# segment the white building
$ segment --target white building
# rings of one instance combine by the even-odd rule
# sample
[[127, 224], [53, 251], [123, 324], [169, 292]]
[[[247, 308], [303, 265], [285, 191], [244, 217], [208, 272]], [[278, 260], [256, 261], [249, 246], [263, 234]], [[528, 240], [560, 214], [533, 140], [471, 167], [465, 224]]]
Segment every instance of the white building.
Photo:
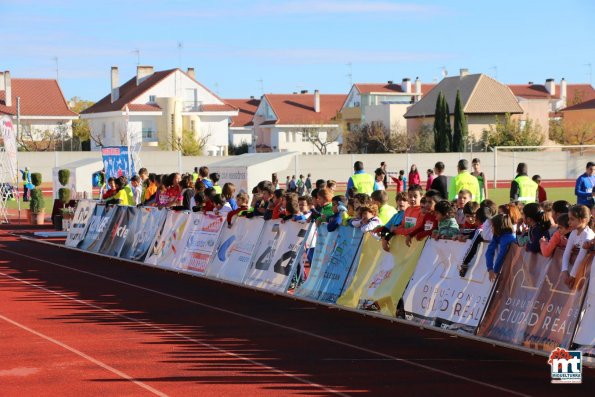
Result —
[[[261, 152], [278, 152], [295, 151], [304, 154], [339, 154], [342, 141], [342, 132], [337, 116], [346, 97], [345, 95], [321, 94], [316, 90], [314, 94], [308, 94], [306, 90], [299, 94], [267, 94], [263, 95], [253, 120], [254, 135], [252, 151]], [[316, 142], [321, 142], [317, 146]]]
[[16, 126], [17, 122], [17, 97], [20, 101], [20, 121], [19, 140], [21, 144], [33, 141], [58, 141], [70, 138], [72, 134], [72, 121], [78, 118], [77, 114], [70, 110], [57, 81], [54, 79], [12, 78], [9, 71], [0, 72], [0, 115], [8, 115]]
[[229, 143], [235, 146], [240, 146], [244, 144], [251, 146], [254, 132], [253, 125], [253, 118], [261, 101], [252, 97], [248, 99], [224, 99], [225, 103], [238, 109], [238, 115], [231, 118], [229, 128]]
[[219, 156], [226, 155], [228, 148], [228, 130], [229, 118], [238, 115], [238, 110], [227, 104], [195, 79], [193, 67], [186, 72], [176, 69], [155, 72], [151, 66], [137, 66], [137, 75], [120, 86], [117, 66], [111, 68], [111, 93], [83, 112], [80, 117], [89, 121], [92, 138], [92, 150], [102, 146], [114, 146], [127, 144], [127, 125], [131, 135], [142, 134], [143, 150], [160, 148], [169, 149], [182, 137], [183, 131], [193, 131], [197, 139], [206, 139], [204, 155]]

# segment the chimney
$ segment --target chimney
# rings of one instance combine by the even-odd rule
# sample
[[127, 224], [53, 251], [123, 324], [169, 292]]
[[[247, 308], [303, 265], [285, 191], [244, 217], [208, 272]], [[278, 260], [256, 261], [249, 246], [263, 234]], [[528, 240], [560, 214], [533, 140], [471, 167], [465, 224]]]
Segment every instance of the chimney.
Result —
[[150, 76], [154, 73], [154, 70], [152, 66], [137, 66], [137, 72], [136, 85], [138, 86], [145, 79]]
[[319, 113], [320, 111], [320, 94], [319, 90], [315, 90], [314, 93], [314, 108], [315, 112]]
[[416, 77], [415, 82], [415, 91], [417, 95], [421, 94], [422, 88], [422, 84], [420, 79], [418, 78], [420, 77]]
[[195, 69], [192, 67], [188, 67], [187, 69], [187, 73], [191, 78], [196, 79], [195, 73]]
[[391, 80], [387, 81], [388, 86], [389, 85], [392, 85], [394, 83], [392, 82], [394, 81]]
[[469, 70], [466, 68], [461, 68], [460, 71], [460, 77], [464, 77], [468, 75], [469, 75]]
[[119, 99], [119, 76], [118, 67], [116, 66], [112, 66], [111, 69], [111, 103], [113, 103]]
[[10, 73], [8, 70], [4, 72], [3, 80], [4, 84], [5, 96], [5, 104], [8, 108], [12, 106], [12, 99], [11, 80]]
[[566, 104], [567, 96], [567, 83], [565, 79], [566, 78], [562, 78], [560, 84], [560, 97], [564, 102], [564, 104]]
[[308, 92], [308, 90], [301, 90], [300, 93], [303, 94], [307, 94]]
[[404, 78], [403, 77], [401, 86], [402, 92], [407, 93], [411, 93], [411, 88], [412, 88], [410, 79], [408, 78]]
[[553, 78], [548, 78], [545, 83], [545, 87], [549, 94], [553, 96], [556, 94], [555, 83]]
[[0, 91], [4, 91], [5, 87], [4, 89], [4, 72], [0, 71]]

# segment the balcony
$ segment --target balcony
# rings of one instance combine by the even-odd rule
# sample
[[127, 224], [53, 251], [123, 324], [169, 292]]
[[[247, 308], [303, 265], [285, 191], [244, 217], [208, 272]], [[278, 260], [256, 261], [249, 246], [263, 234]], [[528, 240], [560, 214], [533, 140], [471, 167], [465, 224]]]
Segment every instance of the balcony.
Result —
[[201, 111], [202, 102], [200, 101], [184, 101], [183, 104], [183, 112], [197, 112]]

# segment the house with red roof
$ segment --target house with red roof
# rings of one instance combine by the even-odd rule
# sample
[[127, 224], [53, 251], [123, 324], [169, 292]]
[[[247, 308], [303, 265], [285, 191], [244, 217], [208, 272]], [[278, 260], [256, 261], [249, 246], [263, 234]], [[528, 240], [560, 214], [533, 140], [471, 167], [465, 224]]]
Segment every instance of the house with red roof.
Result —
[[568, 140], [569, 144], [595, 144], [595, 98], [586, 101], [578, 103], [560, 110], [562, 117], [562, 122], [565, 138]]
[[281, 152], [296, 151], [303, 154], [339, 154], [342, 141], [342, 131], [337, 116], [347, 96], [340, 94], [322, 94], [316, 89], [313, 95], [304, 90], [300, 93], [288, 94], [266, 94], [262, 96], [260, 103], [253, 118], [253, 127], [254, 131], [252, 152]]
[[11, 78], [10, 71], [0, 72], [0, 116], [8, 116], [16, 126], [18, 113], [20, 126], [19, 133], [19, 142], [46, 140], [62, 140], [72, 135], [72, 121], [78, 118], [77, 114], [70, 110], [67, 102], [56, 79], [19, 78]]
[[530, 119], [539, 124], [547, 138], [549, 130], [549, 124], [551, 120], [558, 119], [560, 115], [559, 111], [564, 108], [584, 102], [595, 98], [595, 89], [589, 84], [568, 84], [563, 77], [558, 85], [552, 77], [545, 80], [545, 84], [536, 84], [532, 82], [525, 84], [509, 84], [508, 86], [516, 97], [520, 105], [524, 112], [521, 118], [521, 122], [525, 121]]
[[136, 75], [123, 84], [119, 85], [119, 73], [117, 67], [111, 67], [111, 89], [109, 94], [81, 113], [81, 118], [89, 121], [92, 138], [92, 150], [103, 146], [126, 145], [130, 136], [131, 141], [142, 140], [143, 149], [171, 148], [182, 136], [184, 131], [192, 131], [197, 139], [206, 140], [204, 154], [214, 156], [227, 155], [229, 140], [229, 118], [238, 115], [238, 110], [224, 101], [196, 80], [193, 67], [184, 72], [179, 68], [155, 72], [152, 66], [138, 66]]
[[253, 132], [253, 119], [260, 104], [260, 99], [256, 99], [253, 97], [246, 99], [224, 99], [225, 103], [232, 106], [238, 110], [238, 115], [230, 118], [229, 131], [229, 141], [231, 145], [238, 146], [245, 144], [252, 146]]
[[403, 78], [400, 84], [389, 81], [385, 83], [355, 83], [351, 88], [346, 100], [341, 109], [341, 117], [344, 131], [350, 131], [352, 127], [375, 122], [382, 122], [387, 128], [406, 128], [407, 123], [404, 117], [407, 108], [418, 101], [436, 85], [434, 84], [423, 84], [418, 77], [412, 84], [410, 78]]

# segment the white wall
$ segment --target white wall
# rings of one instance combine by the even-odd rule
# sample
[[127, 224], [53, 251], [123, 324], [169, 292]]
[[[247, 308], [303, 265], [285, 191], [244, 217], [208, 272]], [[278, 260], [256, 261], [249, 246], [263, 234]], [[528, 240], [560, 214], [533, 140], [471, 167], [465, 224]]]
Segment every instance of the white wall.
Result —
[[144, 104], [149, 102], [149, 96], [164, 97], [176, 97], [185, 100], [186, 89], [196, 89], [197, 98], [197, 102], [207, 104], [223, 104], [215, 96], [203, 87], [178, 70], [173, 74], [164, 79], [133, 101], [133, 103]]

